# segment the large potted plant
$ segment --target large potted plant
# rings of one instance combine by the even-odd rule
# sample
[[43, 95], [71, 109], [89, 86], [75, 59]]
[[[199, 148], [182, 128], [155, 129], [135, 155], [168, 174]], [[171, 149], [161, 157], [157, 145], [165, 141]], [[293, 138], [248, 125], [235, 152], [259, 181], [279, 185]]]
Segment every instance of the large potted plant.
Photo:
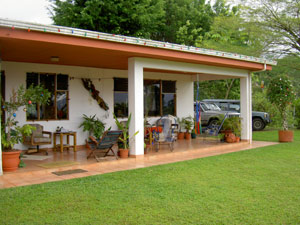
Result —
[[224, 133], [224, 137], [226, 142], [230, 143], [234, 142], [238, 142], [240, 141], [241, 133], [241, 118], [237, 116], [235, 117], [230, 117], [225, 119], [222, 128], [222, 133]]
[[193, 128], [194, 124], [193, 123], [193, 119], [190, 115], [189, 117], [185, 117], [184, 119], [184, 123], [186, 131], [185, 135], [185, 139], [190, 140], [191, 138], [191, 132]]
[[138, 131], [132, 135], [134, 136], [129, 137], [129, 127], [131, 119], [131, 113], [128, 117], [128, 120], [124, 122], [120, 122], [115, 115], [116, 114], [113, 114], [115, 121], [116, 124], [119, 130], [120, 130], [123, 132], [119, 139], [122, 143], [122, 147], [120, 148], [119, 149], [120, 154], [120, 158], [127, 158], [129, 154], [129, 143], [132, 138], [140, 132]]
[[90, 137], [91, 135], [93, 136], [98, 140], [100, 139], [103, 134], [105, 130], [105, 123], [104, 123], [98, 118], [96, 118], [96, 115], [90, 116], [86, 116], [88, 115], [83, 114], [83, 122], [80, 124], [79, 128], [83, 127], [83, 131], [88, 131]]
[[289, 108], [295, 99], [296, 97], [292, 83], [288, 77], [287, 75], [281, 75], [274, 77], [270, 82], [267, 91], [267, 96], [270, 101], [278, 110], [280, 114], [281, 118], [282, 130], [279, 130], [279, 141], [282, 142], [292, 142], [293, 140], [293, 131], [289, 130], [288, 129], [288, 112]]
[[177, 138], [178, 140], [183, 139], [184, 139], [185, 133], [184, 134], [183, 130], [185, 127], [185, 119], [183, 118], [180, 119], [178, 116], [177, 120], [179, 127], [179, 132]]
[[48, 100], [51, 95], [49, 91], [40, 86], [30, 86], [27, 90], [21, 85], [17, 91], [12, 90], [12, 94], [8, 102], [2, 99], [2, 107], [6, 114], [6, 120], [4, 124], [1, 128], [2, 158], [3, 171], [13, 171], [17, 169], [20, 161], [19, 159], [21, 151], [14, 149], [14, 145], [21, 143], [23, 139], [23, 136], [29, 136], [35, 128], [29, 125], [18, 126], [18, 122], [16, 118], [19, 108], [24, 107], [24, 111], [31, 107], [35, 107], [35, 103], [44, 104], [48, 103]]

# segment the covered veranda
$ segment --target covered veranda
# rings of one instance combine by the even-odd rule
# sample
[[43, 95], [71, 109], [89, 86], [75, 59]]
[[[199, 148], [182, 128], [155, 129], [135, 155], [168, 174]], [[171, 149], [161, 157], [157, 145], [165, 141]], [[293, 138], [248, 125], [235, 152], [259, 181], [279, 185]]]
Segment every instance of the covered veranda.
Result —
[[[38, 65], [57, 65], [73, 67], [84, 67], [87, 71], [89, 68], [119, 70], [127, 71], [128, 77], [128, 93], [129, 111], [132, 115], [130, 130], [131, 135], [144, 129], [144, 113], [143, 82], [145, 72], [175, 74], [179, 76], [187, 76], [191, 79], [188, 90], [190, 94], [192, 85], [198, 75], [200, 80], [212, 80], [236, 78], [240, 79], [241, 101], [242, 135], [243, 144], [247, 143], [251, 144], [252, 139], [251, 122], [251, 72], [271, 69], [275, 62], [253, 57], [243, 56], [231, 53], [225, 53], [212, 50], [206, 50], [194, 47], [178, 45], [110, 34], [106, 34], [58, 26], [50, 26], [5, 20], [0, 20], [0, 41], [1, 63], [0, 71], [8, 68], [11, 62], [18, 63], [23, 66], [29, 64], [38, 67]], [[139, 132], [131, 141], [130, 156], [137, 158], [144, 158], [144, 139], [143, 132]], [[193, 98], [183, 99], [186, 94], [184, 88], [176, 93], [181, 100], [181, 105], [177, 107], [177, 114], [187, 115], [193, 113]], [[56, 127], [61, 121], [46, 121], [45, 123], [52, 123], [51, 127]], [[194, 149], [188, 145], [183, 149]], [[57, 155], [62, 153], [53, 153], [53, 159]], [[178, 145], [173, 154], [180, 149]], [[77, 154], [73, 154], [73, 158], [78, 157]], [[51, 60], [55, 58], [60, 60]]]

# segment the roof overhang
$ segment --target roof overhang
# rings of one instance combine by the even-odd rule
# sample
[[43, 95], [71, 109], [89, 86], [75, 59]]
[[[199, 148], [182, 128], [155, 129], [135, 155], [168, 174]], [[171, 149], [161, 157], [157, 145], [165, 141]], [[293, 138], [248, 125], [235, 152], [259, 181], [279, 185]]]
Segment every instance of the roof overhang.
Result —
[[[271, 70], [275, 62], [257, 58], [244, 56], [237, 56], [232, 53], [224, 53], [220, 52], [215, 55], [207, 53], [200, 54], [195, 46], [193, 51], [186, 51], [181, 47], [172, 50], [170, 43], [164, 43], [161, 47], [147, 46], [147, 42], [134, 44], [133, 45], [132, 41], [127, 43], [126, 37], [122, 36], [123, 41], [104, 40], [99, 38], [99, 36], [92, 38], [87, 36], [86, 32], [82, 37], [78, 35], [72, 35], [73, 31], [69, 34], [64, 33], [60, 33], [62, 28], [58, 26], [50, 26], [58, 29], [57, 32], [47, 32], [44, 27], [44, 31], [30, 29], [29, 24], [27, 29], [14, 26], [2, 26], [0, 22], [0, 56], [3, 61], [7, 61], [37, 63], [65, 65], [128, 70], [128, 58], [135, 57], [141, 57], [166, 60], [170, 61], [191, 63], [222, 67], [242, 69], [250, 71], [267, 70]], [[59, 61], [52, 62], [50, 57], [57, 57]], [[230, 54], [227, 58], [225, 54]], [[72, 28], [64, 28], [65, 29], [74, 29]]]

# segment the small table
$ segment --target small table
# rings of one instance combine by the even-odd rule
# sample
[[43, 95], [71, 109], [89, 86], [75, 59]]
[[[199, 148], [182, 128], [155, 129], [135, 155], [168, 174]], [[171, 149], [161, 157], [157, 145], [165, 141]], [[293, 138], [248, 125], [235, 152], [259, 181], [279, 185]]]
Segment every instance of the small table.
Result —
[[[63, 149], [66, 148], [69, 150], [70, 147], [73, 148], [74, 152], [76, 152], [76, 132], [71, 131], [67, 132], [54, 132], [53, 139], [53, 144], [54, 142], [53, 149], [55, 152], [59, 146], [61, 152], [63, 152]], [[63, 144], [63, 136], [67, 136], [67, 144]], [[56, 138], [59, 134], [60, 138], [60, 143], [58, 144], [56, 144]], [[73, 136], [73, 145], [70, 145], [70, 142], [69, 137], [72, 136]]]

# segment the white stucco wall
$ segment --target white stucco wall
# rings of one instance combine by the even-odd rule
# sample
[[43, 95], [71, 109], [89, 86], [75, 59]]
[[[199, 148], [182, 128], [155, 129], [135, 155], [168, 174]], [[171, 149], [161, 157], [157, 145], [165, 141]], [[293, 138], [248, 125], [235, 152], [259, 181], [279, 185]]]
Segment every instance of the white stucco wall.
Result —
[[[83, 114], [90, 115], [96, 114], [101, 120], [105, 122], [107, 128], [111, 127], [115, 130], [116, 126], [112, 115], [113, 111], [113, 77], [127, 77], [128, 72], [123, 70], [117, 70], [90, 68], [84, 67], [65, 66], [42, 64], [7, 62], [3, 61], [2, 64], [2, 68], [5, 72], [6, 78], [6, 99], [10, 98], [12, 88], [17, 89], [22, 84], [26, 87], [26, 73], [29, 72], [52, 73], [60, 73], [67, 74], [71, 77], [76, 77], [73, 79], [69, 80], [69, 120], [43, 121], [36, 121], [34, 122], [43, 125], [45, 130], [53, 132], [55, 131], [57, 126], [63, 126], [65, 129], [77, 131], [77, 144], [82, 146], [89, 133], [83, 131], [79, 126], [82, 121]], [[183, 117], [193, 115], [193, 84], [191, 75], [163, 73], [144, 72], [144, 79], [176, 80], [177, 108], [177, 117]], [[89, 92], [84, 88], [80, 79], [77, 78], [91, 78], [97, 90], [99, 90], [101, 96], [109, 106], [109, 111], [105, 111], [99, 107], [96, 101], [91, 97]], [[20, 125], [30, 123], [34, 123], [31, 121], [26, 121], [26, 114], [21, 107], [16, 117]], [[26, 149], [28, 146], [16, 145], [15, 148]], [[156, 118], [150, 118], [152, 122]], [[52, 147], [50, 145], [42, 147]]]

